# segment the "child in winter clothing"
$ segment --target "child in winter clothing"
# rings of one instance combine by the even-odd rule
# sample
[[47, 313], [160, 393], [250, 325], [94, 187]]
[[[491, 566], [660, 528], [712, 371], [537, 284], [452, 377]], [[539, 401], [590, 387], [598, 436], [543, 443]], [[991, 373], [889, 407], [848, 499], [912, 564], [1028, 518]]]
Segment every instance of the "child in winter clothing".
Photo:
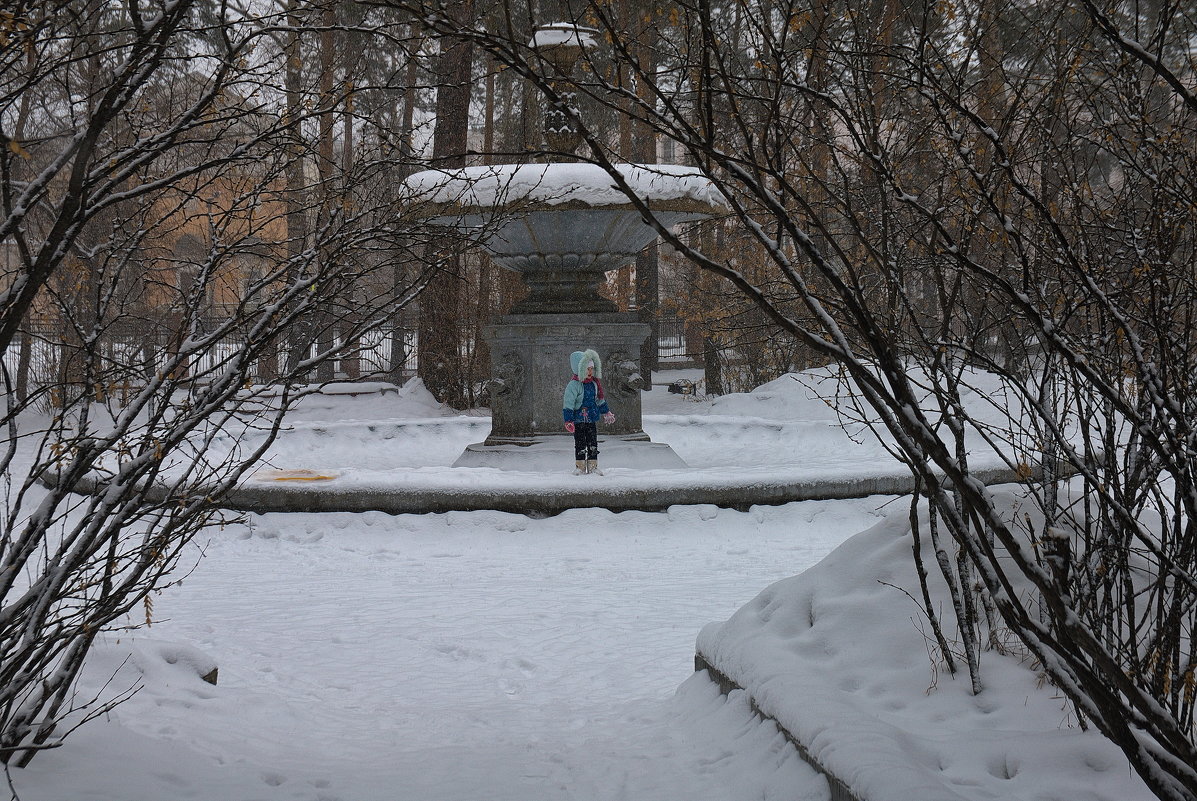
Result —
[[602, 474], [598, 468], [597, 423], [600, 418], [607, 424], [613, 423], [616, 417], [608, 408], [601, 383], [601, 362], [595, 350], [588, 349], [584, 351], [575, 351], [570, 357], [572, 376], [565, 389], [563, 399], [563, 414], [566, 431], [574, 434], [575, 450], [575, 474], [592, 473]]

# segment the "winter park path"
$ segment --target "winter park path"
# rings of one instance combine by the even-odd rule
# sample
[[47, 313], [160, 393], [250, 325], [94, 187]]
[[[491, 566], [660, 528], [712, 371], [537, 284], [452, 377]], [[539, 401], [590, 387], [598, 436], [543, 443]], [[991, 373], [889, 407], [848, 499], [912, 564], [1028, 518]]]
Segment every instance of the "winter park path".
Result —
[[[468, 801], [674, 799], [825, 798], [826, 788], [772, 726], [752, 718], [742, 698], [725, 699], [706, 678], [690, 679], [695, 632], [707, 621], [730, 614], [766, 583], [811, 565], [843, 537], [876, 519], [865, 502], [809, 503], [743, 512], [691, 506], [663, 514], [582, 510], [543, 520], [488, 512], [392, 517], [379, 514], [266, 515], [213, 537], [200, 570], [156, 602], [157, 625], [137, 637], [191, 644], [216, 658], [222, 671], [216, 688], [161, 665], [148, 666], [145, 689], [110, 717], [76, 733], [72, 755], [48, 754], [31, 767], [20, 796], [26, 801], [148, 801], [166, 798]], [[88, 795], [71, 796], [72, 782]]]

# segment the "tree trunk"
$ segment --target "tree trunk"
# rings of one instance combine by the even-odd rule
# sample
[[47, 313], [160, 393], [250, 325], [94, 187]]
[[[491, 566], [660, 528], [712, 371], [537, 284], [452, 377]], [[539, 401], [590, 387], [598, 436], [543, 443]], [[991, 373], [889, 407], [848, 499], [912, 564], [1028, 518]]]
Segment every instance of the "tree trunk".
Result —
[[[328, 225], [334, 213], [339, 187], [335, 186], [335, 160], [333, 136], [335, 99], [334, 94], [334, 78], [336, 58], [333, 28], [337, 23], [335, 5], [327, 2], [323, 10], [319, 44], [320, 62], [319, 95], [320, 114], [318, 124], [318, 171], [320, 179], [320, 226]], [[329, 311], [329, 287], [316, 286], [321, 302], [316, 313], [317, 349], [323, 354], [333, 348], [335, 323]], [[322, 360], [316, 372], [317, 381], [323, 383], [331, 381], [335, 378], [333, 360]], [[320, 257], [325, 273], [330, 272], [332, 256], [326, 245], [321, 244]]]
[[[287, 238], [286, 254], [291, 266], [289, 274], [292, 280], [298, 279], [302, 266], [300, 262], [307, 241], [306, 183], [304, 175], [305, 149], [300, 122], [303, 111], [301, 38], [300, 33], [301, 18], [299, 11], [303, 0], [289, 0], [287, 18], [290, 29], [286, 36], [284, 53], [285, 63], [284, 79], [288, 151], [288, 161], [286, 170], [285, 219]], [[295, 322], [288, 338], [288, 372], [294, 371], [296, 365], [306, 358], [310, 350], [310, 338], [313, 321], [307, 316]]]
[[[350, 181], [354, 162], [353, 86], [349, 63], [346, 59], [345, 68], [346, 72], [345, 85], [346, 90], [343, 123], [342, 186], [342, 205], [346, 213], [352, 213], [354, 205]], [[342, 359], [342, 367], [347, 379], [352, 381], [361, 379], [361, 337], [347, 332], [357, 331], [362, 306], [355, 297], [350, 297], [347, 314], [350, 324], [342, 327], [348, 348], [346, 357]], [[344, 51], [347, 60], [350, 48], [346, 47]]]
[[[650, 326], [649, 337], [642, 346], [640, 355], [641, 373], [646, 379], [646, 391], [651, 389], [651, 374], [659, 368], [659, 249], [656, 239], [652, 244], [638, 254], [635, 266], [635, 278], [636, 302], [639, 319]], [[638, 78], [637, 94], [641, 103], [652, 103], [652, 84], [655, 80], [656, 62], [656, 29], [650, 20], [641, 20], [637, 43], [642, 73]], [[657, 160], [657, 144], [655, 132], [646, 125], [637, 122], [635, 140], [639, 147], [636, 160], [645, 164], [655, 164]]]
[[[460, 313], [463, 288], [463, 264], [460, 255], [429, 247], [429, 262], [441, 262], [436, 275], [421, 295], [419, 319], [419, 374], [428, 389], [438, 401], [460, 408], [466, 403], [466, 372], [462, 353], [463, 323]], [[469, 40], [445, 38], [441, 42], [442, 51], [436, 60], [437, 94], [433, 152], [433, 165], [442, 168], [457, 168], [465, 166], [465, 155], [468, 145], [468, 114], [472, 85], [471, 77], [473, 46]], [[473, 17], [474, 0], [467, 0], [457, 8], [457, 17], [465, 26]]]
[[[413, 160], [414, 113], [417, 100], [416, 84], [418, 79], [418, 65], [417, 54], [423, 43], [416, 24], [412, 23], [408, 28], [408, 38], [412, 41], [405, 72], [402, 119], [399, 134], [400, 159], [403, 165], [399, 174], [405, 176], [411, 172], [408, 166]], [[410, 357], [407, 345], [407, 318], [397, 309], [392, 319], [388, 372], [390, 380], [397, 384], [403, 384], [406, 374], [405, 368]], [[392, 296], [397, 300], [406, 293], [412, 266], [407, 258], [400, 256], [393, 261], [392, 274]]]
[[[489, 346], [483, 335], [483, 327], [490, 322], [493, 312], [492, 300], [495, 294], [495, 267], [488, 254], [479, 253], [477, 294], [475, 300], [471, 338], [473, 343], [467, 384], [470, 389], [468, 400], [471, 406], [476, 402], [472, 388], [490, 376], [490, 355]], [[485, 111], [483, 135], [483, 160], [487, 163], [494, 163], [494, 155], [496, 98], [496, 66], [493, 59], [488, 59], [484, 86], [485, 96]]]

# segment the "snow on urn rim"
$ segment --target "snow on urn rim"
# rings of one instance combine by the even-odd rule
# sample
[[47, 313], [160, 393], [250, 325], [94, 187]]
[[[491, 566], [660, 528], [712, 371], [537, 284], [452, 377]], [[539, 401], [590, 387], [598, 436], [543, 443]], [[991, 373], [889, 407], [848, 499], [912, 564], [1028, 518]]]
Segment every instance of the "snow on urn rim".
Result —
[[582, 26], [567, 22], [547, 23], [537, 28], [528, 44], [532, 49], [570, 46], [582, 49], [591, 49], [597, 46], [598, 38], [601, 32], [596, 28]]
[[[535, 163], [480, 166], [448, 170], [424, 170], [409, 177], [402, 183], [407, 205], [418, 208], [422, 215], [433, 216], [503, 209], [634, 208], [634, 204], [601, 165], [588, 163]], [[653, 210], [690, 212], [711, 215], [727, 213], [727, 202], [711, 180], [696, 167], [676, 165], [615, 164], [615, 168], [635, 195]]]

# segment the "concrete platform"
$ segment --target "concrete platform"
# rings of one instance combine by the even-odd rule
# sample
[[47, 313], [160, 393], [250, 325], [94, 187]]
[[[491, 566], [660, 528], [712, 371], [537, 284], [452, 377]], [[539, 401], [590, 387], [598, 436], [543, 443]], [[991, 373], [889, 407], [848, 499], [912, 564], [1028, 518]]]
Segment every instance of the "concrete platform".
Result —
[[[407, 514], [492, 510], [543, 517], [578, 508], [602, 508], [612, 511], [661, 511], [675, 505], [710, 505], [745, 510], [755, 505], [776, 505], [799, 501], [906, 495], [914, 491], [913, 479], [898, 466], [877, 466], [871, 475], [842, 471], [820, 475], [800, 466], [687, 468], [668, 446], [645, 448], [661, 444], [600, 442], [600, 462], [605, 475], [573, 475], [573, 453], [565, 436], [534, 451], [524, 450], [523, 460], [508, 450], [494, 451], [491, 467], [432, 466], [384, 469], [349, 468], [279, 469], [264, 466], [244, 479], [238, 486], [220, 496], [200, 486], [189, 491], [209, 496], [222, 508], [257, 513], [292, 512], [375, 512]], [[973, 470], [988, 485], [1039, 480], [1038, 470], [1030, 476], [1003, 468]], [[660, 461], [665, 467], [627, 466], [634, 445]], [[80, 493], [97, 493], [105, 488], [104, 479], [90, 475], [73, 488]], [[168, 494], [167, 486], [158, 483], [146, 492], [148, 502], [162, 502]], [[45, 476], [44, 483], [55, 484], [54, 476]]]
[[[513, 473], [491, 468], [442, 468], [384, 471], [342, 471], [308, 479], [287, 479], [270, 473], [253, 475], [219, 501], [224, 508], [254, 512], [381, 512], [395, 514], [493, 510], [543, 517], [578, 508], [603, 508], [616, 512], [633, 510], [660, 511], [675, 505], [713, 505], [744, 510], [756, 505], [774, 505], [806, 500], [825, 500], [910, 494], [915, 486], [909, 475], [861, 476], [815, 479], [808, 474], [763, 469], [639, 471], [607, 467], [603, 476], [591, 475], [575, 476], [563, 470], [553, 474]], [[978, 471], [978, 476], [990, 484], [1013, 483], [1027, 479], [1009, 470]]]

